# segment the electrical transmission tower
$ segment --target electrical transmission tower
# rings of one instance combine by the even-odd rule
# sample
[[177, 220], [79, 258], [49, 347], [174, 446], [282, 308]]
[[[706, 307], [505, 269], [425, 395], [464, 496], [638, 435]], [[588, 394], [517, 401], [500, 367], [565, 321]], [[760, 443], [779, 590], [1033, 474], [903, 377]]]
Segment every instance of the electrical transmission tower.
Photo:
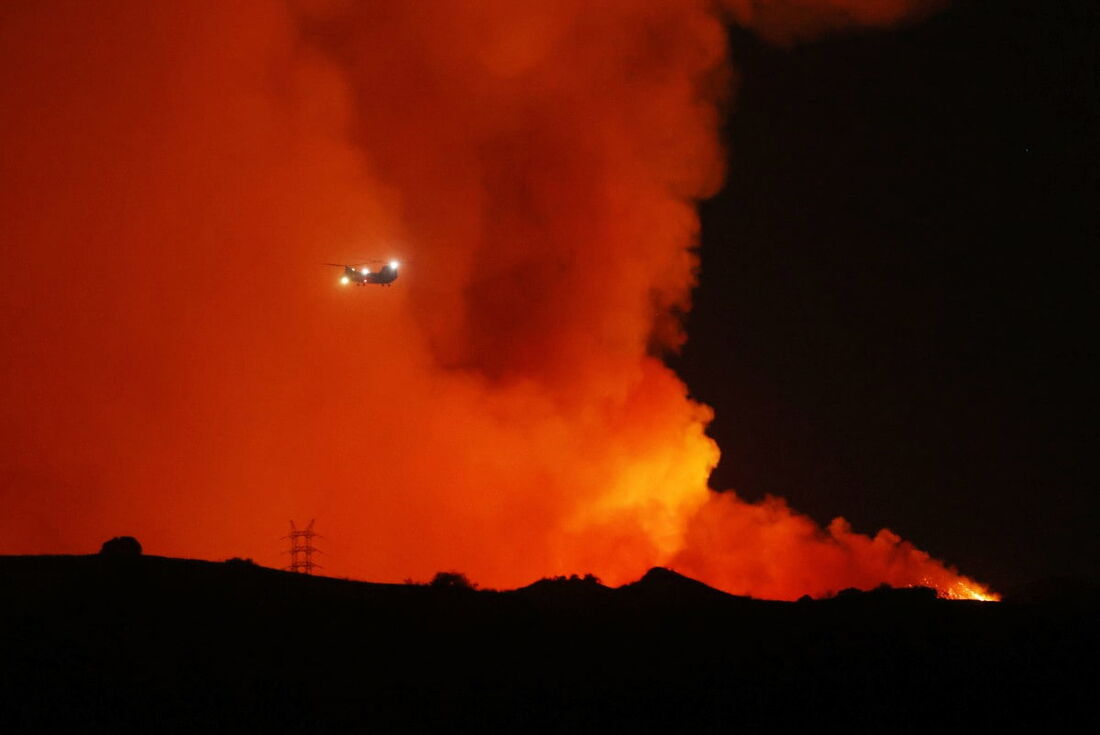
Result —
[[286, 570], [311, 575], [314, 569], [324, 568], [312, 561], [312, 553], [322, 553], [313, 546], [313, 539], [321, 537], [313, 531], [314, 520], [312, 519], [304, 529], [298, 529], [293, 521], [290, 521], [290, 534], [282, 538], [290, 540], [290, 549], [286, 552], [290, 554], [290, 563]]

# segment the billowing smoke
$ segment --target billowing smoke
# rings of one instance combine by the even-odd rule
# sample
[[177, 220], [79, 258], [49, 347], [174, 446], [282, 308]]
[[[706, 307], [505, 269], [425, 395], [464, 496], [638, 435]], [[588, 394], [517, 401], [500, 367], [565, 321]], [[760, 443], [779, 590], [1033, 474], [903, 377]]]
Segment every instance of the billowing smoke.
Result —
[[[250, 0], [227, 3], [118, 1], [99, 3], [9, 3], [0, 8], [0, 211], [8, 285], [0, 292], [2, 549], [7, 552], [86, 552], [116, 533], [136, 534], [151, 553], [209, 557], [246, 556], [277, 566], [287, 518], [317, 518], [328, 572], [390, 582], [457, 567], [482, 584], [511, 587], [544, 575], [592, 571], [610, 582], [627, 581], [654, 564], [670, 564], [729, 591], [788, 598], [854, 586], [929, 583], [955, 594], [973, 584], [886, 531], [868, 539], [836, 522], [825, 532], [775, 499], [756, 506], [706, 488], [719, 451], [704, 431], [710, 415], [660, 359], [684, 340], [675, 315], [688, 309], [697, 264], [695, 202], [717, 191], [724, 174], [718, 128], [729, 75], [722, 15], [703, 0], [385, 2]], [[823, 3], [825, 14], [795, 13], [808, 3], [731, 3], [732, 14], [774, 36], [796, 37], [845, 17], [867, 23], [899, 19], [909, 6], [879, 15], [880, 3]], [[394, 287], [342, 288], [327, 263], [376, 259], [400, 259], [402, 276]]]

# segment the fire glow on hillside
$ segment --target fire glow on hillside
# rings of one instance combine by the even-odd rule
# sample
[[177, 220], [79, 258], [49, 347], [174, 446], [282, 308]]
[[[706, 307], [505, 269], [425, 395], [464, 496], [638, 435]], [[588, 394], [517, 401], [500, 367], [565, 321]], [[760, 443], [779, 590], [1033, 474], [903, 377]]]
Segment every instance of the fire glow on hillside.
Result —
[[[706, 486], [719, 452], [705, 431], [710, 415], [659, 357], [685, 341], [676, 314], [689, 310], [696, 269], [697, 201], [717, 191], [726, 175], [719, 127], [730, 81], [723, 13], [709, 0], [355, 2], [351, 0], [253, 0], [224, 4], [119, 0], [104, 5], [43, 2], [0, 9], [0, 97], [5, 155], [0, 183], [11, 277], [0, 306], [5, 327], [0, 470], [9, 511], [1, 522], [7, 552], [82, 551], [124, 528], [158, 553], [215, 557], [242, 554], [275, 558], [277, 532], [289, 517], [322, 518], [335, 572], [388, 582], [458, 567], [485, 586], [515, 586], [545, 575], [593, 572], [611, 584], [628, 581], [663, 564], [732, 593], [787, 600], [854, 587], [932, 585], [944, 596], [989, 599], [992, 593], [888, 531], [862, 536], [839, 519], [823, 529], [776, 498], [753, 504]], [[727, 2], [726, 13], [776, 39], [798, 38], [847, 23], [890, 23], [924, 11], [927, 1]], [[321, 262], [392, 257], [402, 259], [402, 279], [393, 289], [336, 289]]]

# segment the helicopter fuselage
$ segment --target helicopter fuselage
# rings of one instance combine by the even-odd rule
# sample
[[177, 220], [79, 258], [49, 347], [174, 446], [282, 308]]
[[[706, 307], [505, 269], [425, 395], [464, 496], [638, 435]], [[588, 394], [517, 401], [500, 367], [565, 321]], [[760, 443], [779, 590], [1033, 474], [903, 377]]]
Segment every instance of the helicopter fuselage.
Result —
[[344, 273], [340, 280], [343, 285], [354, 284], [358, 286], [371, 284], [378, 285], [388, 285], [393, 283], [398, 277], [397, 263], [389, 263], [377, 271], [373, 271], [366, 267], [344, 266]]

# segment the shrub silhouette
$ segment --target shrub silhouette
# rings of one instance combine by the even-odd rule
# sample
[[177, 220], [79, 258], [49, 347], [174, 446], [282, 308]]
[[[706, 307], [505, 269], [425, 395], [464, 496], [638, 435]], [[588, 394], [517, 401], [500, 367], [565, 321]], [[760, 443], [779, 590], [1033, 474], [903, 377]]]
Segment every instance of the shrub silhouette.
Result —
[[577, 574], [565, 575], [560, 575], [549, 577], [545, 577], [540, 580], [541, 582], [562, 583], [582, 583], [590, 585], [601, 585], [602, 581], [599, 577], [591, 573], [587, 573], [582, 576]]
[[465, 574], [455, 571], [442, 572], [437, 572], [429, 584], [430, 587], [437, 588], [462, 589], [467, 589], [471, 590], [476, 589], [477, 585], [469, 581]]
[[122, 536], [115, 537], [103, 543], [100, 550], [100, 555], [115, 557], [136, 557], [141, 555], [143, 550], [141, 544], [133, 536]]

